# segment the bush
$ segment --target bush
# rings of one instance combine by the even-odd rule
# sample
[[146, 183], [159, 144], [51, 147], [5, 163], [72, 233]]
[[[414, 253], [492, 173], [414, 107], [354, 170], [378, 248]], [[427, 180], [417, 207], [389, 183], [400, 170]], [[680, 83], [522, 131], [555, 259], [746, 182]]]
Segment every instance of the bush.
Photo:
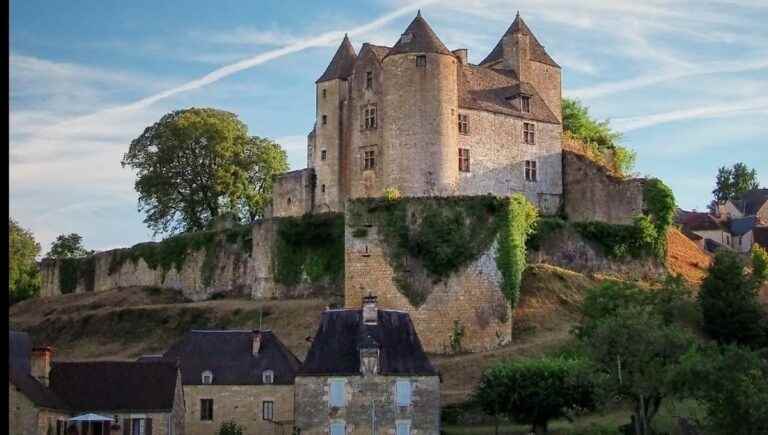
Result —
[[549, 235], [567, 226], [567, 222], [561, 218], [557, 217], [540, 217], [536, 222], [535, 229], [529, 236], [526, 242], [527, 249], [535, 250], [539, 250], [542, 244]]
[[619, 259], [629, 257], [640, 258], [658, 255], [658, 235], [647, 217], [639, 216], [633, 225], [624, 225], [612, 224], [596, 221], [575, 223], [574, 228], [585, 238], [599, 245], [607, 256]]
[[275, 277], [277, 282], [286, 285], [295, 285], [305, 281], [312, 283], [319, 283], [324, 281], [339, 282], [343, 276], [344, 260], [344, 220], [340, 214], [307, 215], [297, 218], [289, 217], [279, 219], [274, 261]]
[[243, 427], [232, 421], [227, 422], [223, 422], [217, 434], [218, 435], [243, 435]]

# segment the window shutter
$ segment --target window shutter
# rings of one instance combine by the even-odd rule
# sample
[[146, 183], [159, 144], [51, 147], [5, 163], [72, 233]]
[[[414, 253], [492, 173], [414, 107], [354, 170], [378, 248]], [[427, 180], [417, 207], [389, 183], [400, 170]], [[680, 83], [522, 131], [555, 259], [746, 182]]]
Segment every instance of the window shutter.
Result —
[[145, 435], [152, 435], [152, 418], [148, 418], [146, 419], [145, 428]]
[[130, 426], [131, 420], [128, 418], [124, 418], [123, 421], [123, 435], [130, 435]]

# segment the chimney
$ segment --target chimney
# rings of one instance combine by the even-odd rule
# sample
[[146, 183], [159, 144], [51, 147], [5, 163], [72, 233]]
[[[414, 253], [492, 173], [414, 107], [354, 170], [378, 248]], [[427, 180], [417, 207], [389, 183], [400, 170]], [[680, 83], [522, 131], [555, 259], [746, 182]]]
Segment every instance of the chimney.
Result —
[[457, 57], [460, 62], [461, 65], [466, 65], [468, 62], [468, 49], [464, 48], [460, 48], [462, 49], [457, 49], [452, 51], [453, 54]]
[[42, 346], [40, 347], [36, 347], [32, 349], [31, 358], [31, 375], [40, 381], [44, 386], [49, 386], [49, 376], [51, 367], [53, 352], [53, 348], [49, 346]]
[[378, 312], [377, 307], [377, 297], [372, 295], [369, 292], [369, 295], [363, 298], [363, 320], [364, 324], [372, 325], [376, 325], [377, 323]]
[[257, 356], [260, 350], [261, 345], [262, 335], [261, 331], [254, 331], [253, 335], [252, 336], [252, 352], [253, 356]]

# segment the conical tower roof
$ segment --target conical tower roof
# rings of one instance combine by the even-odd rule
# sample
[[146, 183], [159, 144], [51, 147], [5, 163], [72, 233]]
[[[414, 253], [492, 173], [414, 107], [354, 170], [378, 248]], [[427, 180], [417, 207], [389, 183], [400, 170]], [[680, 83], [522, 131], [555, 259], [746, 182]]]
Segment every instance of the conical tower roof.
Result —
[[514, 21], [491, 52], [479, 65], [483, 65], [494, 62], [503, 58], [503, 42], [505, 37], [516, 34], [523, 34], [529, 36], [530, 46], [530, 58], [535, 61], [558, 67], [560, 66], [547, 54], [544, 48], [539, 42], [533, 34], [518, 12]]
[[441, 41], [423, 17], [422, 18], [420, 11], [404, 32], [401, 37], [389, 52], [388, 55], [419, 52], [424, 53], [438, 53], [451, 55], [451, 53]]
[[346, 33], [340, 45], [330, 63], [321, 77], [315, 83], [336, 79], [345, 79], [351, 75], [357, 57], [354, 49]]

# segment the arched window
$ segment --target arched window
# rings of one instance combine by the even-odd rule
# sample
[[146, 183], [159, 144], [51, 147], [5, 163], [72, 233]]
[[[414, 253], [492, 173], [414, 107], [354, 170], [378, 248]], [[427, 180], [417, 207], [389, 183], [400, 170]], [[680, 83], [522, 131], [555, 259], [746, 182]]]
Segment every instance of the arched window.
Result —
[[209, 385], [213, 383], [213, 373], [209, 370], [207, 370], [202, 373], [202, 378], [201, 380], [203, 385]]
[[263, 371], [262, 376], [263, 384], [272, 384], [274, 381], [274, 372], [271, 370], [267, 370]]

